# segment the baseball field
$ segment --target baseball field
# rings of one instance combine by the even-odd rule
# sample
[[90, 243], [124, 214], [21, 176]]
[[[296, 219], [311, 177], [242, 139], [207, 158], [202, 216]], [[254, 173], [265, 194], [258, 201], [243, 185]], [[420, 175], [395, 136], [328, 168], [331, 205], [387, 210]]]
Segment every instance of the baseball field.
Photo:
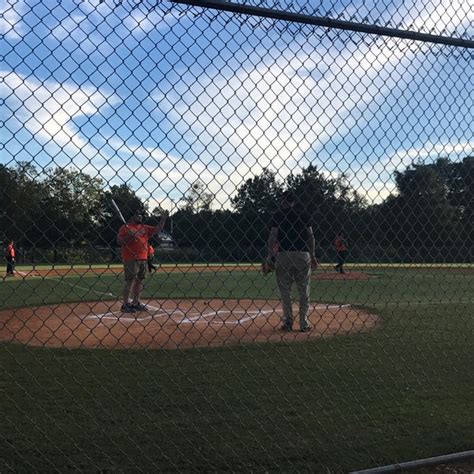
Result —
[[256, 265], [224, 265], [164, 266], [147, 279], [144, 296], [150, 311], [133, 315], [120, 315], [121, 268], [93, 266], [18, 267], [18, 277], [0, 280], [0, 321], [1, 411], [5, 415], [0, 427], [0, 472], [11, 470], [157, 471], [344, 472], [472, 449], [474, 445], [473, 383], [474, 349], [474, 266], [465, 265], [380, 265], [352, 266], [346, 276], [337, 276], [328, 265], [313, 274], [310, 315], [314, 329], [311, 333], [279, 332], [280, 309], [274, 275], [263, 277]]

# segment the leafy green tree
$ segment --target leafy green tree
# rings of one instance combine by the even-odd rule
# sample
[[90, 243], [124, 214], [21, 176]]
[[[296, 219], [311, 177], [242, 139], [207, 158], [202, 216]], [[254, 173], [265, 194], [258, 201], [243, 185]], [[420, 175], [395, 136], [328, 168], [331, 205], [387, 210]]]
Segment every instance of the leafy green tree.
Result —
[[202, 211], [207, 211], [211, 210], [212, 203], [215, 197], [213, 193], [208, 192], [205, 184], [201, 180], [197, 180], [193, 183], [192, 183], [182, 200], [184, 210], [191, 213], [196, 213]]
[[102, 193], [104, 182], [99, 178], [94, 178], [81, 171], [59, 167], [51, 170], [46, 170], [46, 176], [43, 181], [43, 185], [47, 190], [47, 196], [44, 201], [44, 234], [48, 237], [48, 241], [54, 245], [67, 245], [72, 247], [89, 243], [95, 234], [94, 226], [97, 220], [93, 210], [96, 209]]
[[399, 247], [401, 257], [409, 261], [433, 261], [457, 259], [456, 250], [456, 237], [462, 229], [460, 208], [455, 206], [452, 197], [453, 169], [450, 162], [439, 160], [433, 164], [414, 163], [402, 171], [395, 171], [394, 176], [397, 188], [398, 194], [389, 197], [382, 205], [378, 206], [375, 217], [377, 224], [376, 232], [378, 239], [386, 245], [391, 244]]
[[32, 164], [25, 162], [20, 162], [14, 167], [8, 167], [0, 164], [0, 226], [3, 234], [2, 239], [14, 239], [19, 247], [35, 245], [42, 238], [41, 223], [44, 211], [44, 204], [47, 194], [47, 190], [41, 181], [37, 170]]
[[456, 184], [454, 192], [456, 197], [455, 202], [461, 209], [461, 219], [463, 227], [463, 232], [462, 236], [463, 242], [470, 242], [469, 252], [468, 256], [471, 256], [471, 262], [473, 257], [474, 235], [474, 156], [469, 156], [462, 161], [457, 174], [458, 178]]
[[440, 158], [433, 165], [428, 165], [438, 174], [447, 190], [447, 198], [450, 204], [458, 209], [463, 227], [465, 231], [472, 231], [474, 218], [474, 156], [469, 156], [464, 158], [461, 162], [453, 162], [446, 158]]
[[259, 215], [272, 214], [278, 207], [278, 202], [284, 190], [281, 182], [277, 180], [276, 173], [265, 168], [260, 175], [247, 179], [243, 185], [239, 188], [235, 197], [231, 198], [231, 202], [234, 208], [240, 213], [244, 215], [248, 215], [259, 214]]
[[319, 243], [325, 246], [331, 245], [335, 235], [342, 230], [355, 240], [355, 215], [364, 209], [364, 201], [350, 186], [346, 176], [332, 177], [326, 176], [313, 165], [310, 165], [299, 174], [291, 174], [286, 181], [287, 188], [295, 193], [299, 205], [310, 217], [312, 225]]

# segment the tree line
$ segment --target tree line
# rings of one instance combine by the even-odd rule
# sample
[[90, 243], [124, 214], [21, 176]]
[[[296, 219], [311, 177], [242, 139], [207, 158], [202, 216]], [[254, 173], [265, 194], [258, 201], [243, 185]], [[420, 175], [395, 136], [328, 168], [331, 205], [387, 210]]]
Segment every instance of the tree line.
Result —
[[[310, 217], [318, 244], [319, 257], [324, 261], [332, 259], [332, 242], [336, 233], [343, 232], [349, 240], [352, 259], [356, 261], [389, 262], [472, 262], [474, 234], [474, 157], [469, 156], [458, 162], [443, 157], [430, 164], [414, 162], [406, 168], [394, 172], [395, 191], [379, 204], [370, 204], [358, 190], [353, 189], [347, 176], [330, 177], [312, 165], [283, 179], [268, 169], [242, 183], [230, 200], [229, 208], [213, 209], [215, 198], [200, 179], [193, 183], [168, 221], [167, 230], [171, 231], [176, 244], [176, 250], [165, 257], [170, 260], [189, 259], [204, 261], [256, 261], [264, 254], [271, 219], [285, 190], [292, 190], [298, 198], [297, 206]], [[107, 256], [111, 261], [117, 260], [116, 234], [121, 222], [111, 205], [113, 198], [126, 215], [137, 207], [147, 214], [147, 223], [156, 224], [162, 211], [158, 208], [150, 209], [128, 184], [108, 186], [102, 178], [92, 177], [79, 170], [58, 167], [39, 170], [33, 163], [20, 162], [12, 166], [0, 165], [0, 236], [3, 240], [14, 239], [18, 248], [37, 250], [37, 257], [29, 255], [29, 259], [59, 261], [68, 259], [67, 255], [74, 254], [76, 259], [85, 263], [95, 259], [93, 248], [109, 249]]]

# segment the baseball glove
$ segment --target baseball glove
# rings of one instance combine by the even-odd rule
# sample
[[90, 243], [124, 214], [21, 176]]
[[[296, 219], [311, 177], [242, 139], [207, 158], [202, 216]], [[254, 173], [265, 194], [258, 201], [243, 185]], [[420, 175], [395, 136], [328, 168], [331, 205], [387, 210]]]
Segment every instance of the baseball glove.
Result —
[[262, 273], [265, 275], [267, 275], [275, 270], [275, 267], [274, 262], [266, 260], [262, 263], [261, 269], [262, 267]]

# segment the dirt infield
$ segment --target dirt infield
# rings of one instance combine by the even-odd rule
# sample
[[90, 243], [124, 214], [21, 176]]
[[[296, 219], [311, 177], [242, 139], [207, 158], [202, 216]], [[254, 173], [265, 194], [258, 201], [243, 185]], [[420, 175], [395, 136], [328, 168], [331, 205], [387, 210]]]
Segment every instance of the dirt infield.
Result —
[[[55, 268], [53, 267], [49, 269], [40, 268], [31, 270], [16, 271], [16, 276], [21, 278], [36, 277], [78, 276], [88, 275], [89, 276], [98, 276], [106, 274], [119, 274], [123, 272], [123, 267], [88, 267]], [[210, 265], [188, 265], [178, 266], [169, 265], [158, 268], [156, 273], [190, 273], [248, 271], [257, 271], [260, 267], [249, 265], [245, 266], [231, 265], [218, 265], [214, 266]]]
[[[122, 267], [103, 267], [101, 268], [63, 268], [37, 269], [25, 271], [17, 271], [16, 276], [21, 278], [40, 277], [77, 276], [98, 276], [108, 274], [118, 274], [123, 272]], [[165, 266], [158, 268], [156, 273], [160, 274], [171, 273], [187, 273], [232, 272], [236, 271], [245, 272], [251, 272], [260, 271], [260, 266], [256, 265], [248, 265], [244, 266], [232, 265], [190, 265], [188, 266]], [[342, 274], [332, 271], [317, 271], [312, 274], [312, 280], [367, 280], [374, 277], [362, 272], [348, 272]]]
[[353, 333], [365, 332], [377, 325], [378, 317], [346, 305], [313, 304], [310, 309], [310, 321], [314, 329], [307, 333], [299, 333], [297, 321], [293, 332], [280, 332], [281, 318], [281, 309], [278, 301], [257, 300], [214, 300], [147, 300], [148, 311], [131, 314], [121, 313], [119, 301], [95, 302], [32, 307], [0, 311], [0, 341], [47, 347], [128, 349], [126, 348], [173, 349], [234, 345], [247, 342], [296, 341]]

